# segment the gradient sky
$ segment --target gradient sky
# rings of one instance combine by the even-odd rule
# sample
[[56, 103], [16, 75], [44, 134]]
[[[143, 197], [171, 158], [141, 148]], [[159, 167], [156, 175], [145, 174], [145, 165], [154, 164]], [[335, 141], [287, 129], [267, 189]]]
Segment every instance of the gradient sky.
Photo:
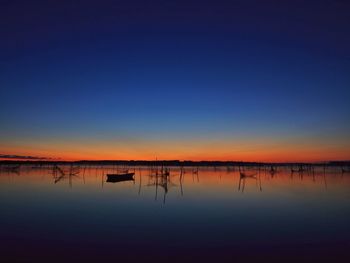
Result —
[[15, 154], [67, 159], [166, 159], [273, 161], [310, 161], [350, 159], [350, 2], [344, 1], [181, 1], [11, 1], [0, 2], [0, 154]]

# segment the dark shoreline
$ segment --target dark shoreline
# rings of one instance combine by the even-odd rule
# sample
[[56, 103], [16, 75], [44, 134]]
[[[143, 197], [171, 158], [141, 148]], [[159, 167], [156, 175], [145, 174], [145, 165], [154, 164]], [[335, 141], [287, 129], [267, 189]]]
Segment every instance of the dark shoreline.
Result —
[[148, 160], [90, 160], [68, 161], [35, 160], [0, 160], [0, 165], [14, 164], [19, 165], [70, 165], [74, 164], [77, 165], [117, 165], [140, 166], [152, 166], [156, 165], [171, 166], [176, 166], [180, 167], [185, 166], [213, 167], [241, 166], [259, 167], [274, 166], [316, 166], [321, 167], [350, 166], [350, 161], [335, 161], [313, 162], [254, 162], [232, 161], [196, 161], [164, 160], [146, 161]]

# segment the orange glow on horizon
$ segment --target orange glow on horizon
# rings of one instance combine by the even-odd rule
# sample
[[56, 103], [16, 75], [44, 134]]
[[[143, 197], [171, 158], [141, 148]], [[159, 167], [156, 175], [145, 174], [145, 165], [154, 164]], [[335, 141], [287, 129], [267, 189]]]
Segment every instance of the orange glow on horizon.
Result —
[[[33, 144], [29, 143], [18, 145], [0, 145], [2, 149], [0, 154], [31, 156], [41, 156], [57, 161], [61, 160], [66, 161], [89, 160], [151, 160], [178, 160], [209, 161], [236, 161], [259, 162], [311, 162], [341, 160], [350, 160], [350, 146], [342, 144], [325, 144], [306, 141], [299, 142], [289, 141], [280, 141], [268, 139], [263, 141], [259, 140], [201, 140], [165, 141], [137, 141], [133, 142], [97, 141], [68, 141], [44, 142]], [[4, 161], [9, 159], [0, 158]]]
[[235, 161], [258, 162], [312, 162], [342, 160], [350, 160], [350, 142], [346, 142], [339, 140], [327, 140], [323, 138], [262, 138], [258, 139], [244, 138], [195, 139], [179, 139], [175, 140], [155, 139], [151, 140], [141, 139], [118, 140], [108, 139], [72, 139], [63, 139], [49, 140], [39, 139], [34, 142], [6, 143], [0, 143], [1, 154], [28, 156], [40, 156], [48, 158], [47, 160], [62, 160], [66, 161], [89, 160], [147, 160], [151, 161], [156, 159], [161, 160], [182, 160], [205, 161]]

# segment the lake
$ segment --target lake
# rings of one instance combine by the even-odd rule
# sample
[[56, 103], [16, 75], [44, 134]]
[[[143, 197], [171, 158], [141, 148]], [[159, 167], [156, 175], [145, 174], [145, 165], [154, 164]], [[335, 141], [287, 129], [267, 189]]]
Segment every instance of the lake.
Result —
[[279, 167], [273, 174], [267, 169], [245, 168], [243, 177], [237, 167], [199, 167], [187, 167], [182, 170], [177, 167], [170, 167], [170, 176], [157, 176], [147, 167], [131, 167], [130, 171], [135, 171], [134, 180], [117, 182], [107, 182], [106, 174], [115, 173], [117, 168], [113, 166], [82, 166], [72, 172], [72, 167], [62, 165], [58, 170], [51, 167], [38, 167], [30, 165], [22, 165], [19, 170], [0, 170], [0, 243], [1, 261], [38, 262], [53, 262], [74, 261], [97, 262], [109, 260], [115, 262], [192, 262], [197, 260], [204, 262], [285, 262], [338, 261], [350, 259], [350, 174], [342, 173], [340, 167], [328, 168], [316, 167], [314, 171], [292, 172], [288, 167]]

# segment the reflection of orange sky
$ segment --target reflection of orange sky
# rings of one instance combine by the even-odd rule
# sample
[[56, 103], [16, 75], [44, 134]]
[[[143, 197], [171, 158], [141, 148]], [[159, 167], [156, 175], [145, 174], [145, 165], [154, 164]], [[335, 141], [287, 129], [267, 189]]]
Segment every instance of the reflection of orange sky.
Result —
[[56, 159], [69, 160], [114, 160], [154, 160], [155, 158], [162, 159], [197, 160], [226, 160], [278, 162], [337, 160], [346, 160], [350, 159], [350, 146], [340, 142], [325, 143], [321, 141], [297, 140], [281, 140], [268, 138], [264, 140], [251, 140], [246, 139], [236, 140], [206, 140], [202, 139], [194, 140], [175, 140], [171, 141], [161, 140], [126, 140], [118, 141], [108, 140], [70, 140], [42, 141], [33, 143], [23, 142], [17, 144], [13, 143], [1, 143], [1, 154], [27, 155], [34, 156], [43, 156]]
[[[284, 168], [280, 167], [277, 173], [272, 176], [268, 170], [261, 169], [260, 174], [257, 169], [248, 168], [244, 171], [248, 174], [256, 174], [256, 179], [252, 178], [245, 179], [245, 193], [275, 193], [279, 192], [286, 196], [289, 190], [294, 196], [295, 191], [311, 194], [318, 190], [337, 191], [342, 191], [347, 194], [350, 183], [350, 176], [341, 174], [339, 167], [332, 169], [327, 169], [325, 174], [322, 167], [315, 168], [315, 172], [311, 174], [305, 173], [301, 174], [297, 173], [292, 174], [289, 167]], [[201, 190], [205, 192], [205, 195], [211, 195], [211, 198], [220, 197], [226, 191], [231, 195], [239, 192], [238, 188], [240, 179], [240, 175], [237, 167], [232, 171], [227, 171], [226, 167], [221, 167], [214, 170], [213, 167], [199, 167], [199, 174], [192, 174], [194, 167], [186, 167], [180, 183], [180, 171], [179, 167], [170, 167], [170, 181], [173, 186], [169, 188], [169, 194], [179, 194], [181, 190], [181, 183], [185, 191], [185, 197], [192, 194], [197, 197]], [[23, 167], [20, 172], [21, 176], [16, 176], [12, 183], [25, 183], [22, 191], [26, 191], [28, 185], [37, 185], [42, 186], [45, 181], [51, 186], [54, 179], [52, 176], [44, 176], [52, 173], [52, 168], [28, 169]], [[106, 166], [97, 169], [93, 167], [84, 168], [84, 177], [81, 176], [72, 178], [74, 187], [81, 187], [85, 189], [90, 186], [101, 187], [101, 176], [115, 171], [115, 166]], [[150, 173], [149, 168], [136, 169], [135, 181], [136, 179], [136, 184], [140, 184], [140, 173], [143, 178], [143, 182], [152, 182], [155, 178], [151, 179], [148, 177]], [[8, 177], [14, 174], [0, 171], [1, 174], [6, 176], [0, 176], [0, 186], [7, 186], [1, 182], [8, 182]], [[154, 194], [155, 188], [145, 187], [142, 183], [142, 196], [148, 191]], [[58, 184], [64, 187], [68, 185], [68, 178], [64, 176]], [[126, 188], [134, 183], [129, 182], [125, 184], [119, 184], [119, 189]], [[70, 167], [61, 165], [61, 169], [68, 171]], [[262, 192], [258, 189], [261, 184]], [[132, 191], [129, 187], [128, 192]], [[138, 188], [133, 189], [138, 191]], [[113, 187], [117, 186], [113, 184]]]

